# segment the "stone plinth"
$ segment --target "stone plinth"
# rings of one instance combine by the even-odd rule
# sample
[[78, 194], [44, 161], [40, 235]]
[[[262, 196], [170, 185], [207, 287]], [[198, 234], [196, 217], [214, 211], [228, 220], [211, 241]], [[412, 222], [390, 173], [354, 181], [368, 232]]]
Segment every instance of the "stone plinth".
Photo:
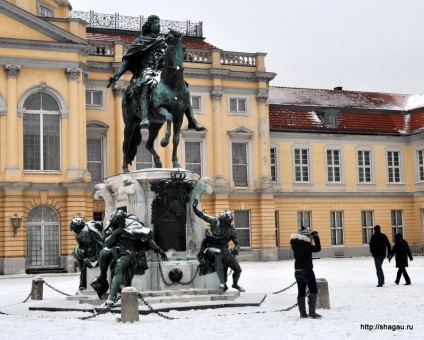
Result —
[[322, 278], [317, 278], [316, 281], [317, 281], [318, 291], [317, 297], [316, 308], [329, 309], [330, 309], [329, 291], [328, 286], [328, 282], [326, 279]]

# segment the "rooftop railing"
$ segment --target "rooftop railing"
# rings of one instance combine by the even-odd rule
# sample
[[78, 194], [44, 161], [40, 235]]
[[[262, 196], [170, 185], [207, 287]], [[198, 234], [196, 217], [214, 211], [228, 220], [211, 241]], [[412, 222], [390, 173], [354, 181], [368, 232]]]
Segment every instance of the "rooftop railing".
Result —
[[[143, 24], [147, 21], [147, 17], [141, 16], [136, 17], [128, 16], [123, 16], [118, 13], [112, 14], [106, 14], [96, 13], [92, 10], [88, 12], [78, 11], [71, 11], [69, 17], [80, 19], [86, 22], [88, 28], [97, 28], [132, 31], [141, 31]], [[160, 19], [161, 33], [166, 33], [172, 30], [178, 31], [186, 36], [193, 37], [203, 37], [203, 31], [202, 22], [181, 21], [161, 20]]]

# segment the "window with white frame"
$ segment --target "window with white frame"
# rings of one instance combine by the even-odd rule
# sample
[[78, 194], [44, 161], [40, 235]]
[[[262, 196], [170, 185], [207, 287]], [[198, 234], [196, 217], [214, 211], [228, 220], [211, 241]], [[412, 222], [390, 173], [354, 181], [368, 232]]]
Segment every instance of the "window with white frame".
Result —
[[331, 245], [335, 246], [338, 245], [343, 245], [344, 243], [343, 228], [343, 212], [341, 211], [331, 211], [330, 214], [331, 241]]
[[102, 183], [104, 178], [103, 169], [104, 164], [103, 157], [103, 144], [101, 138], [93, 139], [87, 138], [87, 170], [90, 172], [92, 181], [94, 183]]
[[309, 182], [310, 178], [310, 167], [309, 150], [307, 149], [301, 149], [299, 148], [294, 150], [294, 166], [295, 182]]
[[186, 141], [184, 146], [185, 156], [185, 168], [188, 170], [195, 172], [201, 176], [202, 176], [202, 142], [198, 141]]
[[388, 182], [391, 183], [400, 183], [401, 181], [401, 173], [400, 156], [400, 152], [398, 151], [388, 151], [387, 154], [387, 162], [388, 178]]
[[104, 106], [103, 103], [103, 91], [101, 90], [86, 90], [86, 107], [95, 107], [100, 108]]
[[191, 102], [193, 110], [194, 111], [201, 111], [202, 107], [202, 103], [201, 96], [199, 95], [191, 95]]
[[403, 221], [402, 210], [391, 210], [392, 233], [392, 240], [395, 241], [395, 236], [398, 232], [399, 233], [403, 235]]
[[358, 150], [357, 154], [358, 178], [359, 183], [371, 183], [372, 181], [372, 172], [371, 155], [371, 151], [367, 150]]
[[231, 115], [249, 115], [250, 113], [250, 106], [249, 101], [247, 96], [228, 95], [227, 97], [228, 113]]
[[417, 167], [418, 177], [418, 181], [424, 181], [424, 150], [417, 150]]
[[303, 227], [310, 228], [311, 226], [311, 211], [298, 211], [297, 214], [297, 223], [298, 233], [300, 233], [302, 225]]
[[248, 142], [242, 143], [237, 143], [233, 142], [231, 145], [232, 149], [232, 175], [235, 187], [244, 187], [248, 186], [248, 159], [247, 154]]
[[24, 102], [25, 112], [23, 118], [23, 136], [24, 158], [24, 170], [38, 170], [43, 171], [60, 170], [61, 154], [61, 135], [59, 109], [59, 104], [53, 96], [45, 92], [39, 92], [31, 93]]
[[38, 16], [41, 17], [53, 17], [54, 15], [54, 9], [47, 4], [42, 2], [37, 2], [37, 8]]
[[326, 161], [327, 163], [327, 182], [330, 183], [340, 183], [341, 181], [341, 152], [340, 150], [332, 149], [328, 149], [326, 153], [327, 153]]
[[361, 215], [362, 235], [362, 243], [365, 244], [369, 244], [371, 237], [373, 234], [374, 218], [373, 220], [374, 215], [373, 211], [366, 210], [362, 211], [361, 210]]
[[137, 148], [137, 151], [135, 159], [133, 162], [133, 170], [139, 170], [144, 169], [153, 168], [154, 166], [153, 156], [150, 151], [146, 149], [146, 143], [147, 141], [143, 139]]
[[251, 247], [250, 224], [250, 210], [235, 210], [234, 213], [234, 226], [237, 231], [237, 233], [241, 248], [242, 247]]
[[279, 233], [280, 228], [279, 219], [279, 211], [277, 210], [274, 211], [275, 225], [275, 231], [276, 247], [280, 247], [280, 240], [279, 236], [280, 232]]
[[90, 172], [92, 181], [94, 183], [101, 183], [106, 176], [106, 143], [107, 125], [101, 122], [95, 121], [91, 121], [87, 123], [87, 170]]
[[276, 182], [277, 180], [277, 148], [273, 147], [271, 147], [270, 150], [270, 167], [271, 177], [272, 181]]

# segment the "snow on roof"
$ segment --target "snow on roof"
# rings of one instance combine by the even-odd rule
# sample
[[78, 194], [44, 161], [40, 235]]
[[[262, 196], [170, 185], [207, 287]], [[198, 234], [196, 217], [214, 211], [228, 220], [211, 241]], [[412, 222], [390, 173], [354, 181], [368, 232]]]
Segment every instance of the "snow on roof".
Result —
[[424, 95], [394, 94], [385, 93], [367, 92], [339, 90], [280, 87], [269, 87], [269, 104], [282, 105], [307, 106], [334, 108], [352, 108], [378, 110], [389, 110], [404, 111], [424, 107]]

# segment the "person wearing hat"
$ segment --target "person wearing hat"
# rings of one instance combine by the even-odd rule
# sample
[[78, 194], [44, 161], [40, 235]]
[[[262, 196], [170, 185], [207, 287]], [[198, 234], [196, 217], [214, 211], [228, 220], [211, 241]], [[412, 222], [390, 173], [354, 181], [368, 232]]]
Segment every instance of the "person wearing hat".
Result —
[[390, 256], [391, 248], [390, 242], [385, 234], [381, 233], [381, 228], [378, 224], [374, 228], [374, 233], [371, 238], [369, 243], [370, 251], [374, 259], [378, 281], [377, 287], [383, 287], [385, 280], [383, 271], [382, 266], [384, 260], [386, 256], [386, 248], [388, 256]]
[[[302, 226], [299, 234], [292, 234], [290, 242], [293, 252], [295, 260], [294, 267], [295, 265], [295, 277], [298, 289], [298, 295], [297, 300], [301, 319], [309, 317], [313, 318], [320, 318], [321, 316], [315, 312], [318, 289], [315, 275], [313, 270], [312, 255], [313, 252], [319, 252], [321, 248], [320, 240], [317, 231], [312, 231], [308, 228]], [[305, 303], [306, 295], [306, 287], [309, 287], [309, 314], [306, 313], [306, 307]]]

